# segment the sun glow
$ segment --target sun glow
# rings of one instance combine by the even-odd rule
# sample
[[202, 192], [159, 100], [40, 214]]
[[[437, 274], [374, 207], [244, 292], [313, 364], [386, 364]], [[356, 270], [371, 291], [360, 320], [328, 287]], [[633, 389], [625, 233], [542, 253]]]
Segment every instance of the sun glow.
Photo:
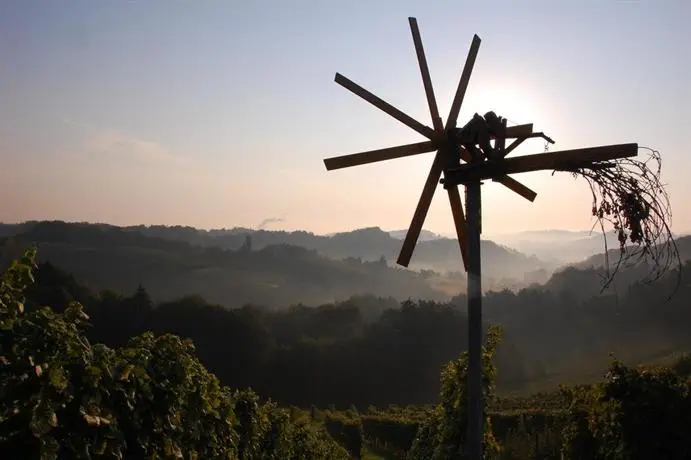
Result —
[[[547, 114], [537, 94], [528, 86], [521, 86], [509, 83], [493, 83], [489, 82], [475, 88], [467, 96], [462, 115], [467, 118], [476, 112], [481, 115], [491, 110], [508, 120], [508, 126], [531, 123], [535, 123], [534, 130], [541, 131], [540, 120], [547, 120]], [[462, 117], [458, 123], [460, 127], [465, 122]], [[469, 116], [468, 112], [472, 112]]]

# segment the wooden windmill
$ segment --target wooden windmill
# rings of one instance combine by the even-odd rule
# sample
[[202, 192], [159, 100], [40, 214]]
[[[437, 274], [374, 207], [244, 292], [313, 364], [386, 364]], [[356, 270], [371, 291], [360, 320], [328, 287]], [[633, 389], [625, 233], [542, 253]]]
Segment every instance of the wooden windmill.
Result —
[[[447, 192], [464, 265], [468, 273], [469, 379], [469, 425], [467, 452], [470, 459], [481, 459], [482, 453], [483, 427], [481, 357], [482, 338], [480, 236], [481, 183], [484, 179], [498, 182], [531, 202], [535, 199], [536, 193], [508, 175], [539, 170], [573, 170], [584, 167], [593, 168], [610, 166], [608, 160], [637, 156], [638, 145], [633, 143], [594, 147], [565, 151], [522, 156], [507, 159], [506, 156], [527, 139], [541, 137], [552, 143], [554, 142], [542, 133], [533, 132], [533, 124], [506, 127], [506, 121], [499, 118], [501, 126], [483, 130], [493, 141], [493, 146], [483, 149], [473, 129], [473, 120], [459, 130], [456, 126], [457, 120], [481, 42], [478, 36], [474, 36], [446, 122], [440, 118], [416, 18], [408, 18], [432, 121], [432, 127], [424, 125], [340, 74], [335, 75], [336, 82], [428, 139], [427, 141], [324, 159], [327, 171], [436, 151], [435, 156], [397, 260], [397, 264], [408, 267], [438, 183], [442, 183]], [[467, 221], [458, 189], [458, 185], [466, 185]], [[488, 121], [476, 114], [474, 121]], [[507, 139], [515, 139], [508, 147], [504, 144]]]

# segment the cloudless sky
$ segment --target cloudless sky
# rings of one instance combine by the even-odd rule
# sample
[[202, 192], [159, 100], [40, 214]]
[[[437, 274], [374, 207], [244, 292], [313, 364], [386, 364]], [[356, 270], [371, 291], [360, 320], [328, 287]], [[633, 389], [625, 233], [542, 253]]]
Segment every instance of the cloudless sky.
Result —
[[[557, 141], [552, 150], [630, 142], [659, 149], [663, 157], [663, 177], [672, 200], [675, 232], [691, 231], [690, 129], [691, 3], [685, 0], [633, 1], [375, 1], [337, 2], [332, 0], [256, 1], [4, 0], [0, 10], [0, 221], [55, 219], [106, 222], [116, 224], [178, 224], [209, 228], [257, 225], [266, 218], [284, 219], [269, 228], [304, 229], [324, 233], [368, 226], [390, 229], [408, 227], [434, 153], [327, 173], [321, 160], [326, 157], [420, 141], [425, 139], [332, 81], [338, 71], [427, 125], [431, 124], [407, 19], [417, 16], [442, 117], [447, 113], [474, 33], [483, 39], [458, 124], [462, 124], [475, 112], [494, 110], [516, 124], [532, 122]], [[486, 234], [545, 228], [586, 229], [592, 225], [588, 184], [565, 173], [542, 172], [514, 176], [539, 194], [532, 204], [494, 182], [483, 187], [483, 226]], [[453, 226], [446, 194], [438, 189], [425, 228], [451, 234]], [[543, 141], [527, 141], [518, 153], [542, 153]]]

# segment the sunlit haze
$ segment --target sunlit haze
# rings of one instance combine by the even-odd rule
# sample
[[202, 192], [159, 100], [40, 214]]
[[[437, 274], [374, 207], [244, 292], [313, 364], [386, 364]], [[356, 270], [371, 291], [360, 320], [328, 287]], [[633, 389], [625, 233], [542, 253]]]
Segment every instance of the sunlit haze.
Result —
[[[394, 230], [408, 227], [434, 153], [329, 172], [321, 161], [327, 157], [420, 141], [424, 138], [333, 82], [337, 71], [429, 126], [431, 123], [407, 19], [417, 16], [442, 116], [447, 114], [473, 34], [483, 39], [458, 123], [463, 123], [476, 112], [494, 110], [515, 124], [531, 123], [557, 141], [552, 150], [630, 142], [659, 149], [663, 158], [663, 177], [672, 200], [674, 232], [691, 231], [689, 128], [691, 45], [691, 3], [683, 0], [659, 2], [567, 1], [496, 2], [442, 1], [432, 3], [395, 0], [373, 2], [95, 1], [44, 2], [19, 0], [0, 5], [0, 222], [53, 219], [130, 224], [188, 225], [202, 228], [255, 227], [267, 219], [276, 219], [267, 229], [303, 229], [323, 233], [373, 226]], [[493, 182], [483, 187], [483, 229], [488, 234], [531, 229], [587, 229], [592, 225], [588, 184], [567, 174], [543, 172], [515, 176], [539, 194], [533, 204]], [[446, 194], [439, 189], [424, 227], [435, 232], [452, 233], [453, 225]], [[545, 149], [542, 140], [527, 141], [518, 153], [540, 153]]]

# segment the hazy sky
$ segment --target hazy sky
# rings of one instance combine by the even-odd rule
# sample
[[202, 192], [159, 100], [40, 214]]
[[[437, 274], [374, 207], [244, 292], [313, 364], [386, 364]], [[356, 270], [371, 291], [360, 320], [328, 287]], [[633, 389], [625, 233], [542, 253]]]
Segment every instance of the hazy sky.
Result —
[[[483, 40], [458, 123], [477, 113], [493, 109], [515, 123], [533, 122], [557, 141], [552, 150], [631, 141], [660, 150], [664, 158], [663, 176], [673, 201], [675, 232], [691, 231], [689, 124], [691, 57], [691, 1], [622, 1], [357, 1], [226, 1], [4, 0], [0, 10], [0, 222], [53, 218], [121, 224], [178, 224], [204, 227], [256, 226], [267, 218], [282, 219], [267, 228], [306, 229], [321, 233], [371, 226], [407, 228], [434, 153], [327, 173], [322, 158], [419, 141], [425, 139], [332, 81], [338, 71], [427, 125], [431, 125], [407, 19], [417, 16], [442, 116], [446, 115], [474, 32]], [[591, 226], [589, 190], [585, 181], [547, 172], [514, 176], [539, 194], [532, 204], [493, 182], [483, 187], [483, 224], [486, 234], [545, 228], [583, 229]], [[446, 194], [439, 188], [425, 227], [436, 232], [452, 233], [452, 221]], [[543, 142], [527, 141], [518, 154], [543, 152]]]

